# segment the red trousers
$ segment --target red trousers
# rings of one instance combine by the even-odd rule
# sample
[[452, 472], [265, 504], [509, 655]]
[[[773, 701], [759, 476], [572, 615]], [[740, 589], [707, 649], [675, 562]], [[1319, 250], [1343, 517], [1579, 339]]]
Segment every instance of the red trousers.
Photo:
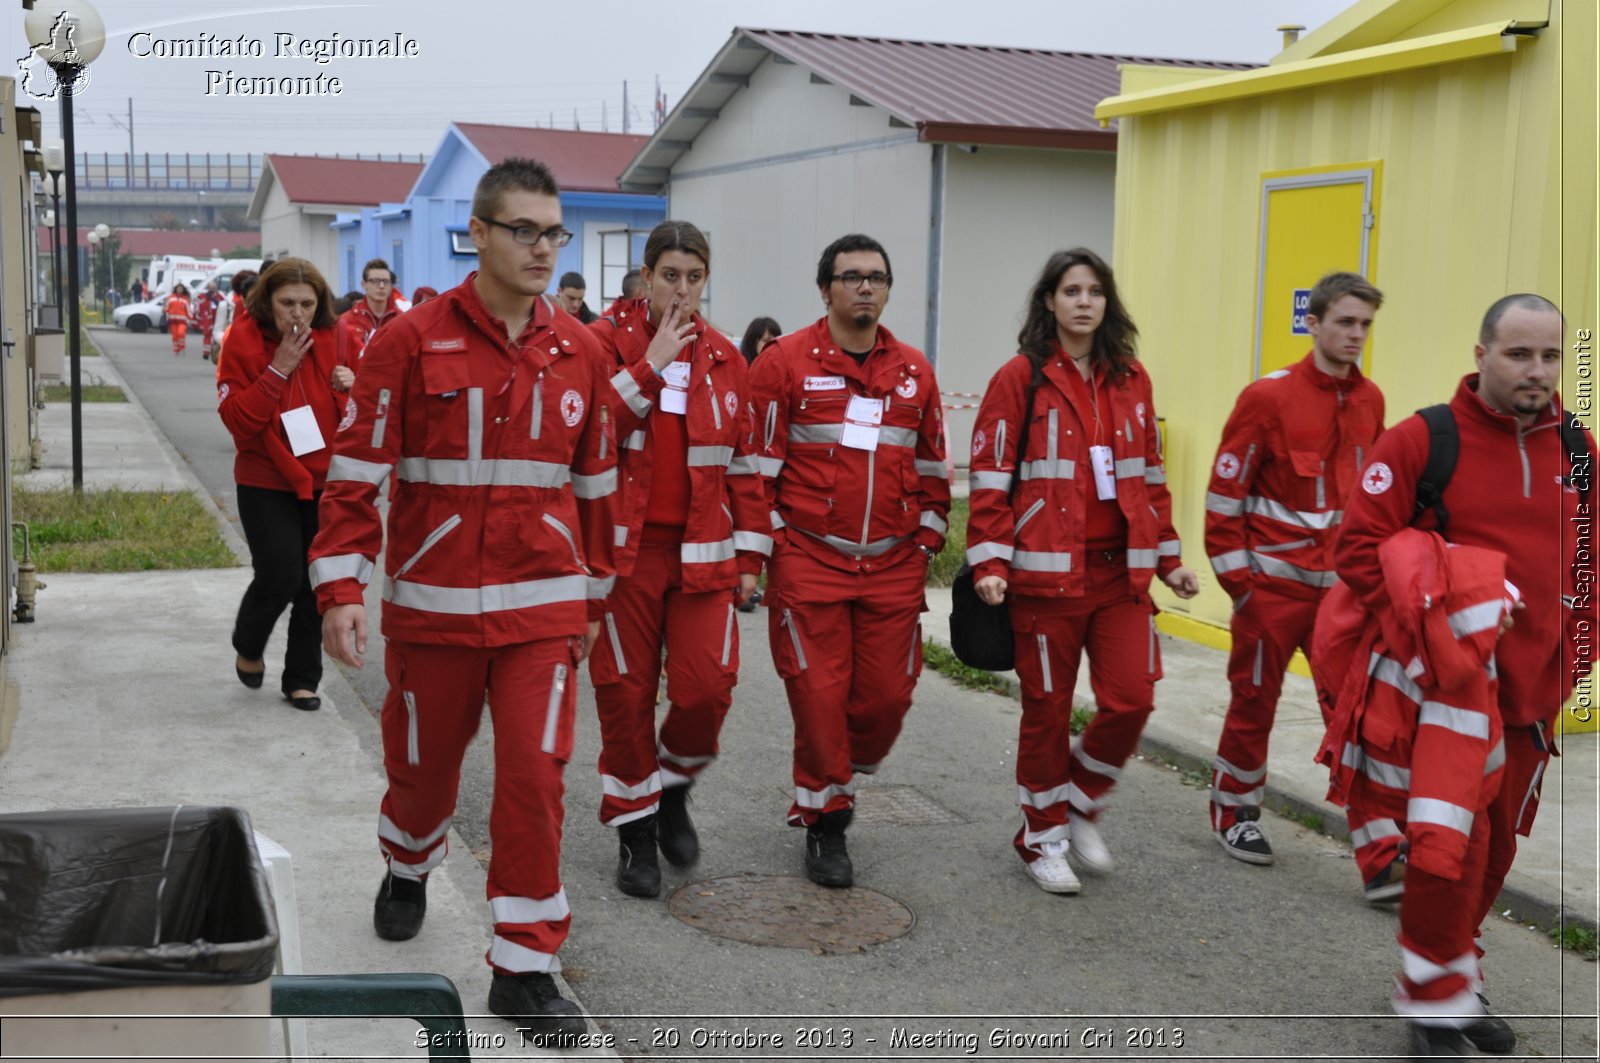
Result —
[[388, 641], [384, 663], [389, 686], [380, 719], [388, 786], [381, 805], [379, 838], [392, 874], [419, 879], [444, 859], [464, 752], [477, 731], [486, 697], [494, 729], [495, 784], [490, 819], [492, 854], [486, 891], [495, 922], [488, 962], [497, 972], [559, 971], [557, 951], [568, 934], [570, 914], [559, 871], [563, 810], [563, 770], [572, 750], [576, 700], [577, 639], [561, 637], [497, 648], [458, 647]]
[[[731, 703], [739, 662], [733, 591], [684, 593], [679, 545], [643, 542], [632, 575], [619, 578], [608, 600], [601, 633], [590, 660], [602, 740], [599, 768], [603, 792], [599, 819], [609, 825], [620, 825], [655, 812], [662, 786], [688, 785], [717, 757], [719, 733]], [[668, 710], [657, 737], [655, 715], [663, 648], [666, 652]]]
[[1228, 667], [1231, 697], [1214, 764], [1211, 797], [1212, 830], [1223, 833], [1233, 825], [1238, 807], [1260, 808], [1265, 786], [1269, 740], [1286, 670], [1296, 648], [1308, 651], [1319, 601], [1292, 598], [1263, 589], [1252, 590], [1237, 603], [1230, 624], [1232, 643]]
[[[1133, 753], [1153, 705], [1154, 682], [1162, 676], [1151, 599], [1133, 592], [1129, 581], [1124, 551], [1088, 551], [1085, 595], [1073, 598], [1015, 597], [1011, 606], [1017, 670], [1022, 689], [1022, 713], [1016, 771], [1023, 822], [1014, 843], [1026, 862], [1038, 858], [1044, 843], [1066, 840], [1068, 811], [1094, 821], [1127, 760]], [[1078, 742], [1073, 744], [1069, 731], [1073, 693], [1083, 651], [1088, 650], [1090, 681], [1098, 711]]]
[[1479, 813], [1474, 820], [1460, 880], [1452, 880], [1431, 874], [1415, 865], [1408, 866], [1399, 916], [1402, 968], [1392, 1001], [1396, 1012], [1421, 1025], [1465, 1027], [1484, 1012], [1477, 994], [1482, 980], [1474, 940], [1477, 924], [1474, 902], [1482, 886], [1489, 849], [1489, 821], [1486, 813]]
[[866, 558], [852, 573], [821, 563], [795, 547], [783, 547], [773, 556], [769, 572], [769, 638], [777, 672], [784, 679], [794, 726], [794, 799], [787, 821], [796, 826], [813, 824], [822, 813], [853, 808], [856, 773], [875, 773], [897, 739], [922, 667], [921, 613], [925, 608], [926, 563], [920, 550], [885, 566]]
[[187, 324], [183, 322], [169, 322], [169, 332], [174, 354], [181, 354], [185, 351], [186, 343]]
[[1493, 908], [1517, 852], [1517, 836], [1530, 834], [1539, 803], [1540, 787], [1551, 752], [1551, 742], [1544, 724], [1528, 726], [1505, 726], [1504, 731], [1506, 761], [1500, 790], [1487, 809], [1488, 825], [1487, 860], [1482, 893], [1476, 908], [1474, 926], [1479, 925]]

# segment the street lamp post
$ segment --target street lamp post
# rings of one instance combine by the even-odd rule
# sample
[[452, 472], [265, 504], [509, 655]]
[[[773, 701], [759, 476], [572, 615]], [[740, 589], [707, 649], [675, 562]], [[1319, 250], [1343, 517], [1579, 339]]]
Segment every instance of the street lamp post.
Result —
[[94, 7], [85, 0], [41, 0], [25, 15], [25, 31], [29, 43], [53, 70], [58, 80], [66, 182], [66, 228], [73, 234], [74, 248], [68, 262], [68, 287], [74, 297], [69, 306], [68, 340], [70, 361], [71, 433], [74, 490], [81, 493], [83, 485], [81, 354], [78, 261], [76, 251], [77, 227], [77, 204], [75, 184], [75, 148], [73, 130], [73, 96], [75, 85], [104, 48], [105, 27]]
[[51, 194], [53, 207], [50, 222], [52, 249], [52, 272], [54, 301], [56, 308], [58, 326], [63, 322], [62, 286], [60, 253], [62, 216], [60, 200], [62, 174], [65, 168], [65, 150], [62, 140], [54, 139], [43, 144], [43, 156], [46, 168], [51, 178]]

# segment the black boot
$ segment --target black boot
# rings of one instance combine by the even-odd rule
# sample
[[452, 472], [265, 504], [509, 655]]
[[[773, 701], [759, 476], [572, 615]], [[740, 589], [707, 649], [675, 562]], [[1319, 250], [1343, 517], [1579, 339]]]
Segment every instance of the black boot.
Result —
[[490, 1011], [539, 1036], [552, 1039], [551, 1044], [559, 1047], [561, 1038], [573, 1038], [586, 1032], [587, 1023], [578, 1004], [561, 996], [552, 976], [548, 973], [535, 972], [521, 975], [494, 974], [487, 1003]]
[[664, 788], [660, 795], [658, 813], [658, 840], [660, 851], [672, 865], [680, 867], [687, 866], [697, 861], [700, 854], [697, 833], [686, 806], [690, 784]]
[[1410, 1028], [1411, 1036], [1411, 1057], [1416, 1058], [1447, 1056], [1471, 1056], [1470, 1046], [1462, 1031], [1451, 1027], [1429, 1026], [1413, 1023]]
[[1485, 1009], [1485, 1015], [1463, 1029], [1463, 1034], [1479, 1051], [1495, 1054], [1508, 1054], [1516, 1047], [1517, 1035], [1505, 1020], [1489, 1013], [1487, 1000], [1481, 992], [1478, 997]]
[[418, 934], [424, 918], [426, 907], [425, 880], [415, 880], [395, 875], [391, 872], [386, 874], [376, 898], [374, 908], [374, 929], [380, 938], [395, 941], [409, 940]]
[[852, 808], [821, 815], [817, 822], [807, 828], [805, 866], [808, 879], [819, 885], [832, 888], [850, 887], [853, 883], [853, 867], [847, 851], [845, 833], [853, 817]]
[[657, 817], [653, 814], [621, 825], [618, 829], [620, 843], [619, 860], [616, 879], [618, 888], [625, 894], [641, 897], [657, 897], [660, 891], [660, 872], [657, 854]]

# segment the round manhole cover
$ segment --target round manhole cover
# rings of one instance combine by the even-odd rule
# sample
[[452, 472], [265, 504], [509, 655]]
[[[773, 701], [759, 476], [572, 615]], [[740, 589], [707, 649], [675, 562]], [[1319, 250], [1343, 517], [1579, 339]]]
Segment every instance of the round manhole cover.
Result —
[[676, 918], [692, 927], [722, 937], [759, 945], [809, 949], [819, 954], [854, 953], [908, 933], [916, 919], [911, 909], [887, 895], [866, 888], [828, 889], [792, 876], [741, 875], [688, 884], [675, 891], [669, 899], [669, 909]]

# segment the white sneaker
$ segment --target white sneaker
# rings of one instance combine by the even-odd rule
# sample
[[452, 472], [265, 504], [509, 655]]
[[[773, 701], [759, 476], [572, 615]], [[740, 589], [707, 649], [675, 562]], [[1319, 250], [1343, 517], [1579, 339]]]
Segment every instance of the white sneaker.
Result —
[[1066, 859], [1068, 843], [1064, 841], [1044, 843], [1041, 847], [1043, 855], [1024, 866], [1039, 887], [1047, 892], [1062, 894], [1077, 894], [1081, 888], [1080, 883]]
[[1072, 814], [1069, 818], [1070, 849], [1087, 870], [1099, 873], [1109, 873], [1114, 867], [1114, 861], [1094, 822]]

